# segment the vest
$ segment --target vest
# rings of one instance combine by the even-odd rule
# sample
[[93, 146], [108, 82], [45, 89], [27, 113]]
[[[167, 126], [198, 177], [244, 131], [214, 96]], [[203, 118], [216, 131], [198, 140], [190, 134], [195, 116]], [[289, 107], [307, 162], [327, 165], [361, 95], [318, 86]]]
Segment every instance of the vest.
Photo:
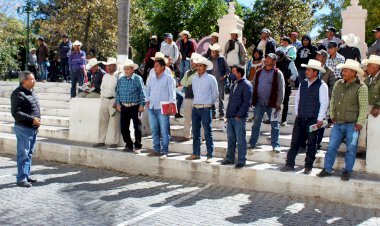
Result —
[[317, 118], [318, 116], [319, 111], [320, 107], [319, 92], [320, 87], [322, 83], [321, 79], [317, 78], [308, 88], [308, 81], [302, 81], [300, 88], [300, 95], [298, 111], [298, 117], [303, 118]]
[[333, 93], [334, 103], [332, 107], [333, 116], [338, 123], [356, 123], [359, 115], [359, 109], [358, 90], [365, 84], [358, 79], [351, 83], [350, 84], [346, 83], [342, 83], [343, 79], [337, 81], [337, 83]]
[[[269, 103], [267, 107], [276, 108], [278, 93], [278, 69], [276, 68], [274, 68], [273, 79], [270, 97]], [[262, 70], [263, 69], [259, 69], [256, 74], [255, 79], [255, 84], [252, 101], [252, 105], [255, 107], [258, 101], [258, 95], [257, 88], [259, 84], [259, 78], [261, 74]]]
[[366, 78], [365, 81], [364, 81], [368, 88], [369, 104], [375, 106], [375, 105], [379, 106], [380, 104], [380, 74], [378, 75], [377, 75], [376, 79], [373, 80], [371, 84], [369, 84], [370, 80], [369, 78]]

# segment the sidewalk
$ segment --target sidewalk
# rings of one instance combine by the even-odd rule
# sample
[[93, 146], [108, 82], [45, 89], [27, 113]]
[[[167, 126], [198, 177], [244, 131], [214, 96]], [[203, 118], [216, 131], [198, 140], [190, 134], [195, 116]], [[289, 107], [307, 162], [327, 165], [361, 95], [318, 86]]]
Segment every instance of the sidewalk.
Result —
[[238, 224], [247, 225], [324, 225], [328, 224], [337, 225], [380, 225], [380, 210], [374, 210], [333, 203], [307, 198], [292, 198], [288, 196], [259, 192], [249, 191], [180, 180], [173, 180], [140, 176], [130, 176], [117, 172], [51, 162], [34, 161], [32, 171], [39, 182], [29, 189], [16, 187], [15, 183], [16, 164], [13, 156], [1, 155], [0, 160], [0, 225], [14, 225], [18, 224], [33, 225], [123, 225], [229, 225]]

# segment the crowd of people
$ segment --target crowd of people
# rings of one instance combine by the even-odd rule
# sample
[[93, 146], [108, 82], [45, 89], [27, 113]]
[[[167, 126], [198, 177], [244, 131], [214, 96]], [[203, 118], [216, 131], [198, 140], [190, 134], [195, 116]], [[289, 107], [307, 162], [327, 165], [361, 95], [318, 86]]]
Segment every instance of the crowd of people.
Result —
[[[207, 152], [206, 163], [213, 162], [214, 143], [212, 126], [213, 120], [219, 118], [227, 123], [227, 154], [221, 165], [235, 164], [236, 169], [246, 165], [247, 142], [252, 149], [260, 149], [258, 142], [262, 122], [271, 124], [271, 145], [274, 152], [281, 152], [279, 138], [280, 126], [286, 126], [289, 107], [289, 98], [294, 88], [298, 86], [294, 109], [296, 117], [293, 128], [291, 145], [285, 165], [280, 171], [289, 171], [294, 170], [296, 155], [306, 146], [305, 175], [311, 172], [317, 151], [320, 147], [325, 127], [332, 125], [329, 145], [326, 153], [324, 169], [317, 176], [324, 177], [331, 175], [339, 146], [344, 141], [347, 147], [345, 166], [341, 179], [348, 180], [353, 169], [357, 151], [366, 151], [366, 122], [368, 114], [378, 117], [380, 106], [380, 26], [373, 31], [377, 40], [369, 49], [366, 60], [362, 60], [357, 47], [358, 39], [353, 33], [339, 39], [334, 28], [330, 27], [326, 31], [327, 38], [317, 46], [313, 46], [310, 35], [304, 35], [300, 41], [296, 32], [292, 32], [289, 37], [282, 37], [278, 47], [269, 29], [263, 29], [260, 38], [252, 52], [252, 58], [248, 59], [246, 49], [237, 30], [232, 30], [228, 41], [223, 48], [219, 43], [219, 33], [212, 33], [210, 46], [204, 56], [197, 53], [189, 31], [181, 31], [179, 45], [174, 42], [172, 34], [166, 33], [164, 42], [158, 43], [157, 35], [150, 38], [150, 45], [144, 61], [144, 70], [140, 73], [138, 65], [129, 59], [121, 63], [115, 58], [109, 57], [106, 62], [100, 62], [95, 58], [87, 59], [79, 41], [71, 43], [65, 35], [60, 48], [61, 65], [66, 78], [71, 77], [71, 97], [94, 98], [101, 98], [98, 142], [95, 147], [105, 146], [107, 130], [111, 127], [111, 147], [118, 147], [120, 133], [126, 145], [123, 151], [141, 153], [142, 124], [141, 119], [143, 112], [147, 112], [153, 141], [153, 148], [148, 156], [164, 159], [168, 158], [170, 135], [170, 115], [184, 119], [183, 141], [193, 140], [193, 153], [186, 160], [198, 160], [201, 156], [201, 144], [205, 140]], [[20, 87], [14, 91], [11, 98], [12, 110], [16, 123], [18, 173], [17, 182], [19, 186], [30, 187], [33, 181], [30, 177], [31, 156], [33, 152], [37, 130], [41, 123], [39, 105], [33, 90], [35, 79], [33, 72], [22, 72], [20, 79]], [[47, 55], [48, 50], [43, 38], [40, 38], [37, 57], [31, 57], [42, 81], [46, 81]], [[246, 124], [250, 107], [255, 109], [250, 140], [246, 141]], [[132, 141], [129, 128], [132, 119], [136, 141]], [[229, 95], [227, 107], [223, 106], [225, 94]], [[184, 102], [184, 117], [180, 112]], [[98, 64], [103, 64], [106, 70], [101, 69]], [[235, 159], [236, 148], [239, 158]], [[263, 120], [266, 113], [269, 119]], [[216, 108], [218, 102], [218, 115]]]

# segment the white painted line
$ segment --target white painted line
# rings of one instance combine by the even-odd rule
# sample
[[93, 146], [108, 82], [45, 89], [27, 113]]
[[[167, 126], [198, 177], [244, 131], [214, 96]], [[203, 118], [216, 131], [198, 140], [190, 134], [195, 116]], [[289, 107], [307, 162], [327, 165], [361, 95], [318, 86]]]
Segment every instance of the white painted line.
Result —
[[116, 226], [125, 226], [130, 225], [149, 217], [157, 213], [161, 212], [178, 204], [195, 196], [201, 192], [207, 189], [212, 185], [210, 184], [209, 184], [202, 188], [199, 188], [195, 190], [187, 195], [182, 197], [167, 204], [163, 206], [153, 210], [145, 213], [141, 215], [119, 224]]

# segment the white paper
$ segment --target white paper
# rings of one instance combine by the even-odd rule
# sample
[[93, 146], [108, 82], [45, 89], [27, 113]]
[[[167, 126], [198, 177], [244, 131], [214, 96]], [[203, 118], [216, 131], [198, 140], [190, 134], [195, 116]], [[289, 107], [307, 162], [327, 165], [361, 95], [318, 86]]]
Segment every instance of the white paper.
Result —
[[276, 110], [278, 109], [272, 108], [272, 111], [270, 119], [271, 123], [272, 121], [276, 121], [278, 122], [280, 118], [280, 111]]

